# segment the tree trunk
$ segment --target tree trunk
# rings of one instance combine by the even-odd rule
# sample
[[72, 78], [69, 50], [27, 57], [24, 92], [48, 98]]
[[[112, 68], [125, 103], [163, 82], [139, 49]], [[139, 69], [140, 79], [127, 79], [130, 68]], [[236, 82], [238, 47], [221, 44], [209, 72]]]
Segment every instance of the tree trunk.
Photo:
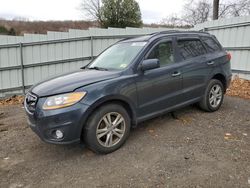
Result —
[[219, 9], [219, 0], [213, 0], [213, 20], [217, 20], [218, 19]]

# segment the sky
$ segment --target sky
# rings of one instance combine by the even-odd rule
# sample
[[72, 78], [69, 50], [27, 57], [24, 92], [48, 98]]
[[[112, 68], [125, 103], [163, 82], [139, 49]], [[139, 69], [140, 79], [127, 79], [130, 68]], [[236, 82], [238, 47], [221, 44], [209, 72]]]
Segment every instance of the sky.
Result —
[[[0, 0], [0, 18], [10, 19], [19, 18], [23, 18], [27, 19], [31, 21], [37, 20], [41, 20], [45, 21], [50, 20], [80, 20], [84, 19], [83, 15], [79, 9], [79, 6], [82, 0], [21, 0]], [[142, 17], [144, 23], [158, 23], [164, 18], [171, 14], [180, 12], [185, 1], [181, 0], [136, 0], [139, 4], [141, 9]]]

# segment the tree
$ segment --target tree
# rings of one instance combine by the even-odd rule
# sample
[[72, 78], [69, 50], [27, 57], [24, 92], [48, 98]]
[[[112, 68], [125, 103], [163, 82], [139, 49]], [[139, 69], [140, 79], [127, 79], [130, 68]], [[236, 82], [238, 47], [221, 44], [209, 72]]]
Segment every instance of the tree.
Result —
[[3, 26], [0, 26], [0, 34], [8, 34], [9, 30], [8, 32], [8, 29]]
[[102, 23], [101, 6], [101, 0], [83, 0], [83, 1], [80, 5], [80, 9], [84, 14], [84, 15], [87, 19], [93, 21], [91, 20], [96, 20], [100, 24]]
[[235, 1], [237, 0], [231, 1], [227, 1], [223, 0], [225, 1], [221, 1], [219, 11], [219, 17], [223, 18], [230, 17], [245, 16], [250, 15], [250, 0], [241, 0]]
[[15, 36], [16, 34], [16, 32], [14, 28], [12, 28], [8, 31], [8, 35], [11, 35]]
[[209, 0], [199, 0], [201, 1], [190, 0], [184, 5], [183, 12], [184, 12], [181, 18], [179, 19], [181, 20], [183, 24], [187, 24], [192, 26], [207, 21], [210, 15], [211, 9], [211, 4], [207, 1]]
[[127, 27], [140, 27], [142, 24], [140, 8], [138, 3], [134, 0], [101, 0], [103, 1], [97, 0], [83, 0], [82, 4], [81, 5], [81, 10], [86, 14], [84, 15], [88, 17], [86, 18], [97, 20], [102, 27], [118, 27], [122, 28]]
[[103, 0], [102, 14], [103, 18], [102, 26], [106, 28], [107, 27], [117, 27], [121, 28], [128, 27], [139, 27], [142, 25], [141, 14], [140, 9], [138, 3], [134, 0]]
[[[170, 16], [169, 18], [165, 18], [163, 21], [167, 21], [171, 20], [179, 24], [178, 26], [183, 25], [189, 25], [191, 26], [211, 20], [211, 18], [216, 19], [217, 17], [220, 18], [226, 18], [233, 17], [250, 15], [250, 0], [214, 0], [214, 2], [213, 6], [209, 0], [188, 0], [184, 6], [182, 11], [183, 13], [181, 16], [177, 17]], [[213, 10], [212, 12], [212, 7], [214, 8]]]
[[0, 26], [0, 34], [9, 35], [16, 35], [16, 32], [14, 28], [10, 28], [10, 30], [9, 30], [5, 27], [4, 26]]
[[181, 26], [182, 24], [182, 23], [177, 14], [171, 14], [170, 16], [163, 19], [162, 18], [161, 24], [163, 24], [167, 25], [171, 27], [172, 25], [172, 27], [177, 26]]
[[218, 19], [219, 9], [219, 0], [213, 0], [213, 20], [217, 20]]

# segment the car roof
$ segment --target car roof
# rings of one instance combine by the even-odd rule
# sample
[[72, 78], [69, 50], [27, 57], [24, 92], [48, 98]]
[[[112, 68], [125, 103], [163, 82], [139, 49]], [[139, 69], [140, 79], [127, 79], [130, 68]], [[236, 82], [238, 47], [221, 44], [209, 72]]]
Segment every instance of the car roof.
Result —
[[171, 30], [167, 30], [169, 31], [164, 31], [152, 33], [147, 35], [137, 37], [124, 39], [118, 42], [142, 42], [151, 41], [161, 37], [168, 36], [186, 36], [184, 37], [193, 36], [211, 36], [210, 34], [206, 32], [196, 31], [189, 31]]

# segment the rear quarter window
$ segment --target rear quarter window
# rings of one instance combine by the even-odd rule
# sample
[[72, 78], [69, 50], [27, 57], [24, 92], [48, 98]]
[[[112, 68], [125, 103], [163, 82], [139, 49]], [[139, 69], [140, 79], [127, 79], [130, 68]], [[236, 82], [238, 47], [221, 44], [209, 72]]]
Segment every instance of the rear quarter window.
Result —
[[207, 49], [209, 53], [214, 53], [212, 52], [220, 51], [221, 49], [221, 48], [217, 43], [215, 40], [210, 37], [201, 37], [202, 41], [203, 41], [205, 46]]
[[202, 55], [206, 53], [206, 49], [204, 47], [202, 43], [199, 39], [180, 39], [182, 40], [178, 40], [178, 46], [180, 54], [181, 55], [183, 59], [188, 59], [194, 57], [196, 57]]

